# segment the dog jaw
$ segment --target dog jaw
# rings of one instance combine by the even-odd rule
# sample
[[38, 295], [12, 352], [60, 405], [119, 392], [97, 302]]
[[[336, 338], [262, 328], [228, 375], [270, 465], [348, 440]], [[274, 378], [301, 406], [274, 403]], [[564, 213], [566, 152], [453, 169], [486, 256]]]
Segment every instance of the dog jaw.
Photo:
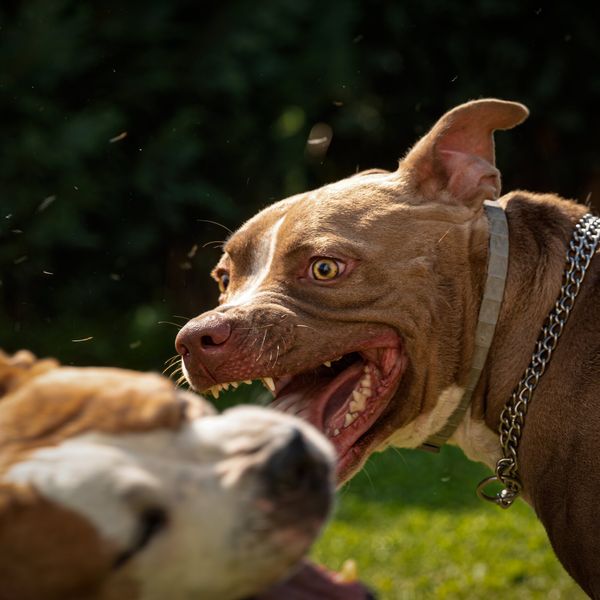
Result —
[[247, 327], [240, 328], [244, 334], [234, 356], [238, 359], [230, 363], [225, 361], [215, 366], [213, 381], [204, 376], [192, 377], [188, 374], [189, 380], [196, 390], [210, 390], [215, 397], [224, 389], [259, 379], [274, 396], [271, 407], [305, 419], [326, 434], [335, 447], [338, 455], [338, 480], [344, 481], [358, 468], [373, 445], [381, 442], [380, 425], [386, 422], [388, 412], [394, 412], [396, 393], [407, 365], [408, 358], [402, 340], [391, 328], [381, 327], [357, 328], [356, 334], [318, 349], [319, 355], [311, 355], [308, 364], [301, 354], [297, 356], [293, 348], [301, 349], [308, 343], [298, 340], [313, 332], [299, 324], [290, 330], [295, 333], [295, 339], [284, 338], [275, 324], [269, 328], [269, 336], [279, 340], [284, 348], [290, 348], [274, 364], [263, 344], [262, 351], [258, 344], [247, 343]]

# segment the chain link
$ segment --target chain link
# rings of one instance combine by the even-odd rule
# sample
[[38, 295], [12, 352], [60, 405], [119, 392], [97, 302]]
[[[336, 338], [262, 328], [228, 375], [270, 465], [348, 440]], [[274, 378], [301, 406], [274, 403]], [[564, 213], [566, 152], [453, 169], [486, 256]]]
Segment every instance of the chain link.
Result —
[[[480, 497], [495, 503], [504, 508], [509, 508], [521, 492], [522, 486], [518, 473], [518, 448], [524, 425], [526, 413], [534, 391], [549, 362], [573, 307], [590, 262], [596, 251], [600, 237], [600, 219], [588, 213], [577, 223], [566, 254], [566, 266], [560, 294], [544, 325], [535, 346], [531, 361], [522, 378], [501, 413], [499, 431], [503, 457], [498, 460], [494, 475], [483, 480], [476, 490]], [[505, 487], [493, 497], [484, 492], [484, 488], [491, 482], [499, 482]]]

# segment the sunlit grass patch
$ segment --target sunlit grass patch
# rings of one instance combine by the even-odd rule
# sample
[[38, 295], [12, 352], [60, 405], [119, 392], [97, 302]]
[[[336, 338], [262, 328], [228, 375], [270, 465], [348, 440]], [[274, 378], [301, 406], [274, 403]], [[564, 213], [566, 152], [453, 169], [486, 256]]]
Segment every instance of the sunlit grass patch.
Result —
[[444, 448], [439, 457], [416, 451], [388, 451], [371, 459], [363, 472], [359, 474], [341, 491], [335, 518], [314, 550], [313, 557], [331, 568], [339, 568], [346, 558], [357, 560], [360, 577], [374, 588], [383, 600], [460, 599], [493, 599], [502, 597], [520, 599], [582, 599], [586, 597], [561, 567], [553, 553], [543, 528], [530, 507], [520, 500], [510, 510], [502, 510], [477, 498], [474, 490], [480, 479], [488, 473], [484, 467], [470, 462], [456, 448]]

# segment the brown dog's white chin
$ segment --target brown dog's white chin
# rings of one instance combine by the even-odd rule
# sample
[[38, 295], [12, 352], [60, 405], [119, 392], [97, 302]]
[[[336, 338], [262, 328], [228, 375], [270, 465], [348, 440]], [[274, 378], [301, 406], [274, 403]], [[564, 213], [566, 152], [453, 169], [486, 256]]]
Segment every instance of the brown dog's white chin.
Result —
[[406, 355], [399, 343], [395, 346], [372, 348], [347, 354], [336, 360], [328, 361], [316, 369], [293, 376], [282, 377], [275, 380], [276, 396], [270, 407], [302, 417], [310, 422], [326, 435], [334, 445], [338, 456], [338, 481], [343, 482], [359, 467], [368, 448], [372, 445], [365, 437], [374, 431], [380, 418], [387, 408], [397, 389], [406, 366]]

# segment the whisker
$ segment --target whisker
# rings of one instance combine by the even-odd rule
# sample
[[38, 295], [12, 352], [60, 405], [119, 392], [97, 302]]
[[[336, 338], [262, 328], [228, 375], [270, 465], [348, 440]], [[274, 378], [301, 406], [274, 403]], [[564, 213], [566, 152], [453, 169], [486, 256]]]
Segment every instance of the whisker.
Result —
[[319, 331], [315, 328], [307, 325], [301, 324], [294, 324], [295, 327], [299, 327], [311, 329], [315, 331]]
[[405, 465], [407, 464], [407, 462], [406, 458], [401, 452], [399, 448], [390, 445], [388, 448], [392, 448], [395, 453], [400, 457]]
[[164, 364], [172, 364], [172, 363], [177, 361], [180, 359], [180, 355], [179, 354], [175, 354], [164, 362]]
[[175, 382], [176, 387], [182, 387], [182, 384], [187, 382], [185, 381], [187, 381], [185, 376], [183, 375]]
[[[161, 373], [171, 379], [177, 375], [179, 373], [183, 373], [182, 367], [178, 365], [173, 365], [167, 368]], [[170, 373], [168, 372], [171, 371]]]
[[210, 220], [204, 219], [197, 219], [197, 222], [202, 222], [211, 224], [216, 225], [222, 228], [226, 231], [231, 235], [233, 233], [229, 228], [222, 224], [218, 222]]
[[437, 244], [440, 244], [443, 240], [448, 234], [452, 229], [452, 225], [443, 235], [438, 241]]
[[255, 362], [258, 362], [262, 356], [263, 350], [267, 335], [268, 331], [266, 329], [265, 331], [259, 352]]
[[182, 327], [182, 325], [168, 321], [159, 321], [156, 323], [161, 324], [166, 324], [171, 325], [177, 328], [177, 329], [181, 329]]
[[210, 247], [209, 246], [209, 245], [214, 244], [215, 245], [211, 247], [222, 248], [226, 242], [222, 240], [212, 240], [214, 241], [209, 241], [203, 244], [202, 243], [202, 248]]
[[275, 361], [272, 368], [274, 368], [276, 365], [278, 361], [280, 352], [280, 346], [278, 343], [276, 346], [276, 354]]
[[373, 481], [367, 467], [366, 463], [363, 467], [362, 471], [364, 472], [369, 482], [371, 488], [374, 493], [375, 491], [375, 487]]

